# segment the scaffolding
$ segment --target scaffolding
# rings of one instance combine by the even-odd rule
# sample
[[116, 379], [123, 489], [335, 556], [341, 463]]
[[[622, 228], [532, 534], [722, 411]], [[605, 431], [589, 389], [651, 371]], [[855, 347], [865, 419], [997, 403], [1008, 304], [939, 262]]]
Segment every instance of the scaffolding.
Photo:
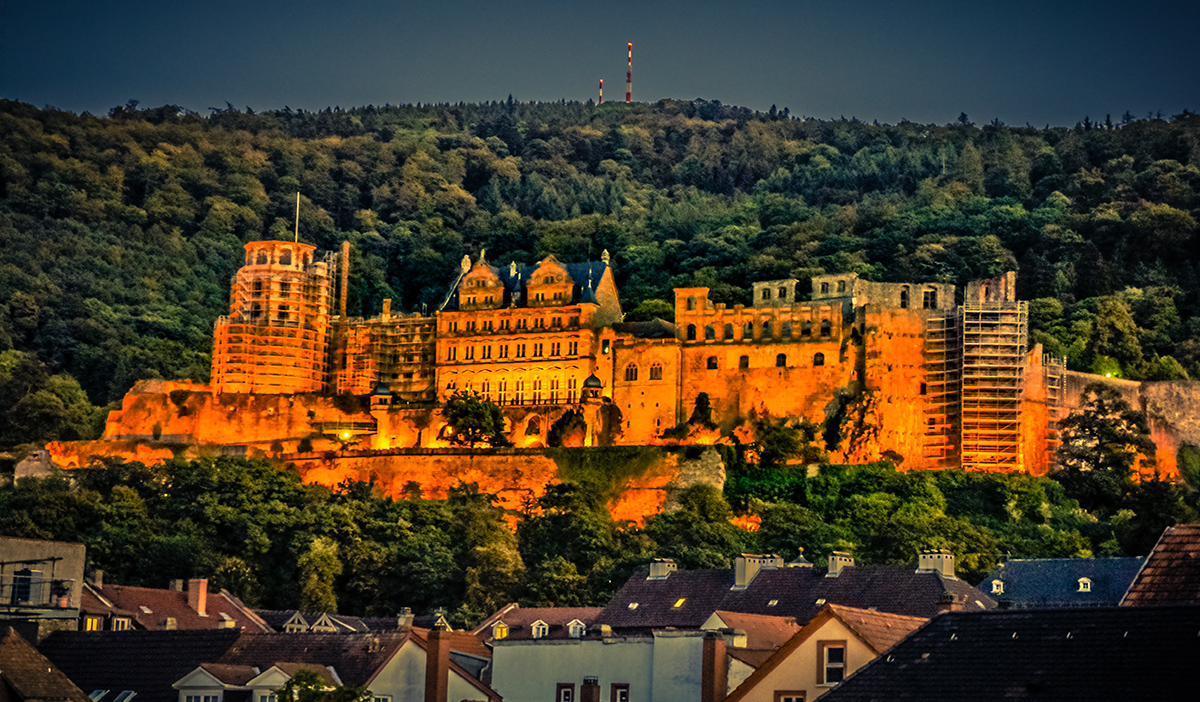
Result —
[[957, 458], [955, 440], [959, 420], [960, 390], [960, 356], [958, 322], [957, 314], [952, 313], [944, 315], [932, 315], [926, 318], [926, 327], [924, 347], [923, 420], [922, 445], [923, 456], [929, 461], [941, 467], [949, 466]]
[[959, 308], [962, 365], [960, 398], [961, 464], [964, 469], [1007, 472], [1024, 470], [1022, 446], [1022, 417], [1027, 325], [1027, 302], [983, 302]]
[[389, 313], [366, 320], [348, 320], [344, 327], [338, 353], [336, 387], [338, 393], [371, 394], [380, 382], [387, 384], [391, 393], [403, 401], [424, 402], [433, 400], [435, 375], [434, 358], [436, 341], [435, 318], [414, 313], [409, 315]]
[[1061, 434], [1059, 428], [1059, 421], [1066, 416], [1065, 374], [1066, 370], [1064, 359], [1048, 355], [1043, 355], [1043, 370], [1045, 378], [1047, 414], [1047, 426], [1046, 430], [1047, 446], [1047, 465], [1052, 465], [1056, 453], [1061, 443]]

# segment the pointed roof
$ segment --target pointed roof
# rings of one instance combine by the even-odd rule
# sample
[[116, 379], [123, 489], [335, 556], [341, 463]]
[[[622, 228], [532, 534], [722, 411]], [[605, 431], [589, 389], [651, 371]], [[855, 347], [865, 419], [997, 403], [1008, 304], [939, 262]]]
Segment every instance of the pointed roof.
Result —
[[205, 615], [201, 615], [189, 605], [187, 591], [119, 585], [106, 583], [102, 587], [94, 587], [93, 594], [99, 595], [114, 608], [132, 614], [140, 627], [144, 629], [163, 629], [167, 618], [174, 619], [176, 629], [219, 629], [226, 620], [233, 620], [235, 628], [251, 631], [269, 631], [271, 627], [227, 590], [207, 591]]
[[1166, 528], [1119, 604], [1130, 606], [1169, 604], [1200, 603], [1200, 524], [1183, 524]]
[[[79, 688], [58, 668], [11, 627], [2, 627], [0, 631], [0, 695], [15, 702], [90, 702], [88, 696]], [[6, 685], [16, 696], [4, 695], [2, 689]]]
[[521, 292], [535, 271], [544, 263], [552, 260], [564, 269], [573, 281], [572, 298], [562, 304], [596, 303], [594, 288], [598, 288], [604, 274], [609, 269], [608, 264], [602, 261], [595, 261], [575, 263], [564, 263], [557, 261], [552, 255], [535, 264], [529, 265], [513, 263], [500, 267], [490, 265], [486, 261], [478, 262], [470, 268], [461, 271], [447, 292], [442, 303], [437, 307], [438, 311], [458, 311], [458, 290], [464, 277], [472, 270], [481, 265], [486, 266], [500, 281], [504, 289], [503, 298], [500, 302], [502, 307], [508, 306], [527, 307], [527, 301]]
[[[1002, 607], [1044, 607], [1111, 606], [1118, 604], [1144, 563], [1145, 557], [1109, 558], [1012, 559], [998, 565], [979, 582], [978, 589], [991, 594], [993, 580], [1001, 580], [1004, 592], [993, 594]], [[1079, 578], [1088, 578], [1091, 582], [1090, 591], [1079, 591]]]

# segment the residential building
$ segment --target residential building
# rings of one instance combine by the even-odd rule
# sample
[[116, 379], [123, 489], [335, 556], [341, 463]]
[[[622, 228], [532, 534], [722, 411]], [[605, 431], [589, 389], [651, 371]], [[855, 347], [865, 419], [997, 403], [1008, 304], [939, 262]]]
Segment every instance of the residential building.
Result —
[[977, 587], [997, 601], [999, 608], [1093, 607], [1117, 605], [1146, 560], [1142, 557], [1122, 557], [1116, 558], [1013, 559], [1000, 564], [983, 578]]
[[49, 660], [10, 626], [2, 626], [0, 630], [0, 700], [7, 702], [90, 702], [88, 696], [81, 690]]
[[0, 625], [14, 625], [28, 640], [37, 642], [51, 631], [76, 628], [80, 607], [86, 549], [84, 544], [0, 536]]
[[131, 628], [158, 630], [189, 629], [231, 629], [262, 632], [271, 631], [271, 626], [225, 589], [209, 592], [207, 578], [194, 578], [186, 581], [172, 580], [168, 589], [119, 585], [104, 581], [102, 572], [85, 587], [81, 629], [85, 631], [120, 630]]
[[1119, 604], [1126, 606], [1152, 606], [1172, 604], [1200, 604], [1200, 524], [1182, 524], [1166, 528]]
[[489, 642], [504, 640], [577, 639], [584, 637], [602, 608], [597, 607], [572, 607], [524, 608], [514, 602], [502, 608], [476, 626], [471, 633], [482, 641]]

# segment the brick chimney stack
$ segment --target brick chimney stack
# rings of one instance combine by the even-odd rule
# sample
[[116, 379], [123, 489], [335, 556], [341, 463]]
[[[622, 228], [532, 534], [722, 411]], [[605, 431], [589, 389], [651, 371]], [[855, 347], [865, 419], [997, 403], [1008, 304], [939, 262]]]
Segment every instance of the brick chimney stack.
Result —
[[448, 702], [448, 692], [450, 649], [450, 632], [435, 628], [429, 631], [426, 652], [426, 669], [424, 702]]
[[728, 686], [728, 673], [726, 665], [726, 646], [724, 636], [719, 632], [705, 632], [702, 648], [701, 693], [701, 702], [720, 702], [725, 699]]
[[187, 591], [188, 605], [201, 616], [206, 616], [207, 586], [207, 579], [203, 578], [194, 578], [188, 580]]

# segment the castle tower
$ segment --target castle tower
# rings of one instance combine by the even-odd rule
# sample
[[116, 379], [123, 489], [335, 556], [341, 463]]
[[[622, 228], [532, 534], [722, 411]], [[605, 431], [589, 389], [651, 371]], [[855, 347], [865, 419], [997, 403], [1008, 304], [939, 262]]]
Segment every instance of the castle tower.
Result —
[[212, 384], [216, 392], [285, 394], [323, 391], [327, 389], [331, 307], [332, 303], [330, 263], [316, 258], [314, 245], [282, 241], [260, 241], [247, 244], [245, 262], [232, 281], [230, 315], [218, 318], [215, 325]]

